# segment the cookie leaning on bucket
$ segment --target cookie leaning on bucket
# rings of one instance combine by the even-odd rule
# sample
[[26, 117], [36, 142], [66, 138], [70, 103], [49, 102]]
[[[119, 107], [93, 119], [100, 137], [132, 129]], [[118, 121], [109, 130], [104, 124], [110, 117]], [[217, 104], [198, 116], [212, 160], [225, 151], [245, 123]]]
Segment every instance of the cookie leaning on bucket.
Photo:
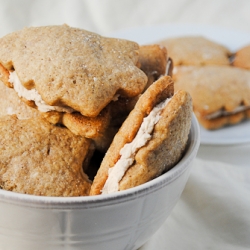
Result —
[[146, 182], [158, 176], [174, 166], [180, 159], [185, 149], [191, 124], [192, 104], [190, 95], [184, 91], [180, 91], [174, 95], [174, 87], [172, 79], [168, 76], [164, 76], [152, 84], [139, 99], [134, 108], [129, 115], [114, 138], [114, 139], [103, 160], [91, 187], [90, 195], [95, 195], [103, 193], [111, 193], [137, 186]]
[[91, 183], [83, 172], [82, 167], [88, 155], [91, 145], [91, 141], [83, 137], [72, 134], [67, 128], [57, 127], [44, 120], [39, 118], [35, 118], [23, 120], [19, 120], [16, 116], [6, 116], [0, 118], [0, 133], [1, 137], [0, 152], [0, 188], [6, 190], [21, 193], [46, 196], [81, 196], [88, 195]]

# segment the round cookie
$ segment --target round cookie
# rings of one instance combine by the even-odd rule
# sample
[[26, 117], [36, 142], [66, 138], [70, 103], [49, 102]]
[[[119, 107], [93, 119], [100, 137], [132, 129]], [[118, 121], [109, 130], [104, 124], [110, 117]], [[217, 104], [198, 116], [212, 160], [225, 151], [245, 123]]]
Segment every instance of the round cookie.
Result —
[[145, 144], [137, 149], [130, 166], [126, 171], [119, 182], [117, 191], [127, 189], [144, 183], [158, 176], [172, 167], [178, 162], [181, 157], [186, 145], [191, 124], [192, 104], [190, 95], [182, 90], [173, 96], [174, 92], [173, 80], [168, 76], [164, 76], [152, 84], [139, 99], [135, 106], [115, 136], [113, 141], [104, 158], [92, 184], [90, 194], [95, 195], [102, 193], [108, 179], [111, 170], [120, 159], [121, 157], [120, 153], [124, 146], [132, 143], [138, 132], [144, 120], [159, 103], [168, 102], [161, 112], [151, 134]]
[[248, 110], [250, 110], [250, 87], [249, 83], [250, 79], [250, 72], [247, 70], [235, 67], [223, 65], [206, 65], [204, 66], [180, 66], [176, 67], [174, 72], [175, 90], [183, 90], [187, 91], [191, 94], [193, 101], [193, 105], [194, 111], [200, 123], [207, 129], [217, 129], [226, 125], [235, 124], [247, 118], [248, 118]]

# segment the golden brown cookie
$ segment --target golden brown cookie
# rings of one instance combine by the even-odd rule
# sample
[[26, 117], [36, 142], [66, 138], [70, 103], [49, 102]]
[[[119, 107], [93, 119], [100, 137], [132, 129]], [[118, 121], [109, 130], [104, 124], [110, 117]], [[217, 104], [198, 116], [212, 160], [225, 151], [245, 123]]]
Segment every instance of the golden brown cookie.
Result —
[[240, 49], [235, 53], [233, 63], [234, 66], [247, 69], [250, 69], [250, 45], [246, 45], [248, 46], [245, 46]]
[[6, 68], [5, 69], [1, 63], [0, 64], [0, 81], [1, 79], [3, 83], [7, 86], [11, 88], [12, 87], [14, 86], [9, 82], [9, 72]]
[[151, 44], [153, 45], [144, 45], [140, 46], [139, 51], [139, 64], [142, 71], [148, 76], [152, 75], [157, 79], [161, 76], [166, 74], [167, 61], [168, 61], [167, 51], [165, 47], [155, 44]]
[[120, 98], [115, 101], [113, 101], [109, 104], [100, 112], [98, 116], [94, 117], [87, 117], [82, 115], [78, 112], [70, 113], [53, 111], [42, 113], [41, 112], [41, 116], [51, 123], [54, 124], [59, 124], [65, 126], [75, 134], [80, 135], [93, 140], [96, 148], [98, 150], [105, 152], [108, 148], [115, 134], [129, 113], [133, 108], [139, 96], [137, 96], [133, 98]]
[[97, 117], [87, 117], [83, 116], [79, 113], [64, 113], [63, 117], [62, 118], [62, 124], [66, 126], [68, 128], [75, 134], [84, 136], [88, 138], [96, 138], [100, 136], [105, 133], [105, 131], [109, 125], [111, 117], [109, 107], [106, 107], [101, 111]]
[[172, 75], [173, 66], [172, 59], [168, 57], [167, 51], [165, 47], [161, 45], [153, 44], [149, 45], [144, 45], [140, 46], [139, 53], [139, 60], [138, 62], [139, 66], [142, 70], [148, 77], [148, 81], [144, 91], [155, 81], [161, 76], [166, 75]]
[[[45, 111], [49, 108], [43, 105], [56, 106], [60, 107], [59, 111], [69, 108], [79, 112], [85, 116], [94, 117], [98, 115], [103, 108], [107, 106], [113, 99], [118, 94], [125, 97], [132, 97], [141, 93], [147, 82], [147, 76], [137, 66], [139, 54], [139, 46], [137, 43], [125, 40], [112, 38], [107, 38], [85, 30], [70, 27], [66, 25], [61, 25], [57, 26], [30, 27], [7, 35], [0, 39], [0, 46], [1, 80], [7, 85], [13, 85], [16, 90], [15, 84], [26, 89], [18, 92], [23, 94], [26, 90], [33, 91], [22, 97], [29, 100], [33, 98], [40, 99], [34, 102], [40, 110]], [[10, 79], [6, 82], [6, 70], [12, 73]]]
[[[173, 80], [168, 76], [164, 76], [152, 84], [139, 99], [135, 106], [121, 127], [119, 131], [115, 136], [113, 141], [104, 158], [92, 185], [90, 195], [96, 195], [102, 193], [108, 193], [126, 189], [142, 184], [158, 176], [172, 167], [179, 161], [181, 157], [186, 145], [191, 124], [191, 118], [192, 108], [191, 97], [185, 91], [180, 91], [173, 96], [174, 92]], [[112, 181], [112, 178], [116, 179], [121, 173], [119, 169], [114, 167], [117, 163], [122, 165], [122, 162], [130, 162], [125, 171], [115, 184], [116, 188], [112, 188], [112, 182], [111, 186], [107, 187]], [[139, 147], [131, 147], [131, 143], [134, 144], [140, 143]], [[143, 123], [145, 119], [149, 121], [150, 125]], [[120, 155], [121, 149], [123, 150], [123, 156]], [[145, 128], [152, 128], [150, 132]], [[127, 153], [131, 151], [133, 154]], [[142, 132], [143, 128], [146, 131]]]
[[168, 52], [168, 56], [173, 59], [174, 66], [181, 65], [204, 65], [208, 64], [225, 65], [229, 65], [230, 63], [229, 57], [232, 55], [228, 48], [211, 40], [201, 36], [184, 36], [180, 37], [169, 38], [161, 41], [159, 43], [166, 47]]
[[52, 125], [46, 121], [38, 118], [23, 120], [19, 120], [14, 116], [6, 116], [0, 118], [0, 132], [1, 136], [0, 153], [0, 188], [11, 191], [21, 193], [45, 196], [82, 196], [88, 195], [91, 183], [83, 172], [82, 167], [91, 145], [91, 141], [83, 137], [72, 134], [68, 129]]
[[187, 91], [191, 94], [193, 101], [193, 105], [194, 111], [198, 119], [203, 126], [208, 129], [216, 129], [231, 124], [237, 123], [246, 118], [247, 118], [246, 111], [250, 109], [250, 87], [249, 83], [250, 79], [250, 71], [230, 66], [206, 65], [208, 66], [180, 66], [175, 68], [174, 81], [175, 79], [175, 90], [179, 90], [181, 89]]

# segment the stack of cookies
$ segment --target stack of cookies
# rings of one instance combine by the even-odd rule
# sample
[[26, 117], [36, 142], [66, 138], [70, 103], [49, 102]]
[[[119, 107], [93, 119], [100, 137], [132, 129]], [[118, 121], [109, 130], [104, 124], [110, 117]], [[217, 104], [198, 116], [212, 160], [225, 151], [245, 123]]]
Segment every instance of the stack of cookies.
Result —
[[[191, 125], [192, 103], [190, 95], [184, 91], [175, 92], [172, 77], [172, 64], [165, 47], [158, 45], [140, 46], [134, 42], [121, 39], [109, 38], [84, 30], [63, 25], [57, 26], [31, 27], [12, 33], [0, 39], [0, 131], [1, 135], [0, 154], [0, 188], [21, 193], [50, 196], [73, 196], [92, 195], [115, 192], [142, 184], [162, 174], [175, 165], [181, 158], [185, 150]], [[120, 164], [120, 158], [124, 164]]]
[[173, 76], [175, 83], [175, 91], [182, 89], [188, 91], [191, 95], [193, 99], [193, 109], [201, 125], [205, 128], [211, 130], [218, 129], [228, 125], [236, 124], [246, 119], [250, 118], [250, 70], [249, 61], [250, 47], [243, 48], [236, 52], [230, 50], [222, 45], [203, 37], [197, 36], [186, 36], [166, 39], [159, 42], [167, 48], [169, 56], [173, 59], [174, 67]]

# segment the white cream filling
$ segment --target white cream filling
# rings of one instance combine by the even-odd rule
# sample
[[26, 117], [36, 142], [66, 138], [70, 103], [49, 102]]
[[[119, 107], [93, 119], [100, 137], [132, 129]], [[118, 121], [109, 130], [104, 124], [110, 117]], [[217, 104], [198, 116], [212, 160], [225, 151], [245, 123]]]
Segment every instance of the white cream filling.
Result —
[[102, 194], [106, 194], [113, 193], [119, 191], [119, 183], [122, 178], [129, 167], [133, 164], [135, 155], [138, 150], [142, 147], [150, 140], [152, 136], [151, 134], [154, 128], [155, 124], [159, 121], [161, 112], [166, 106], [170, 99], [169, 98], [159, 104], [155, 107], [153, 109], [148, 116], [144, 118], [140, 128], [136, 136], [131, 143], [127, 143], [120, 151], [120, 158], [112, 168], [109, 168], [108, 177], [104, 186], [102, 190]]
[[27, 90], [21, 83], [15, 71], [12, 72], [10, 72], [9, 78], [9, 82], [13, 84], [13, 87], [14, 89], [17, 93], [19, 97], [22, 97], [30, 101], [34, 101], [39, 111], [43, 112], [54, 111], [64, 112], [71, 113], [74, 111], [72, 108], [67, 107], [53, 106], [47, 105], [44, 101], [41, 96], [36, 89]]
[[217, 118], [223, 116], [231, 115], [236, 114], [240, 112], [244, 111], [248, 109], [250, 109], [250, 106], [243, 106], [243, 105], [238, 107], [232, 111], [219, 110], [215, 112], [205, 116], [205, 118], [209, 120]]

